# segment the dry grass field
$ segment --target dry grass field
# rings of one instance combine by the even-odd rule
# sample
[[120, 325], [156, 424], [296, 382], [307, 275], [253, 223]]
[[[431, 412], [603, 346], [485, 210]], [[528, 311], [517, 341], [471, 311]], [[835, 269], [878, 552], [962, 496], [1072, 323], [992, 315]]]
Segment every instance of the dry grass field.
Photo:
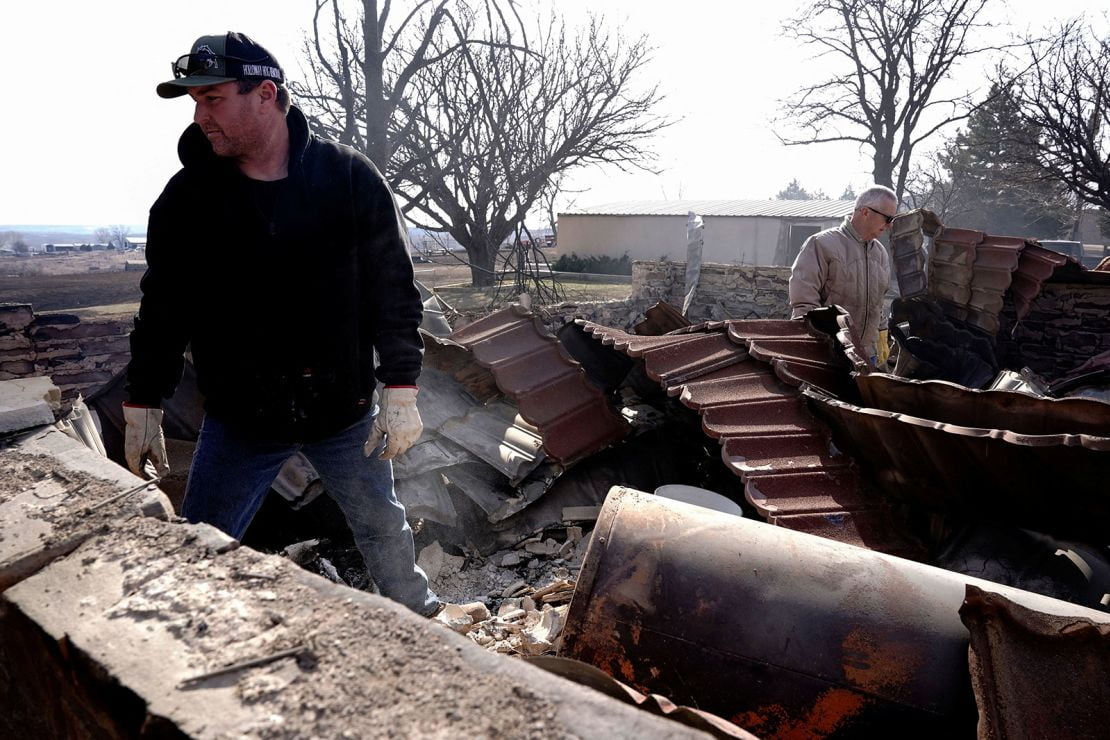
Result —
[[[30, 303], [37, 313], [64, 312], [75, 313], [86, 318], [127, 316], [136, 313], [140, 296], [139, 282], [143, 271], [123, 271], [125, 260], [142, 261], [142, 253], [103, 252], [60, 256], [37, 256], [25, 258], [5, 258], [0, 264], [0, 303]], [[445, 301], [462, 314], [473, 316], [490, 311], [494, 290], [469, 287], [471, 270], [452, 255], [434, 257], [432, 262], [415, 264], [416, 278], [430, 288], [436, 289]], [[563, 280], [561, 284], [566, 300], [581, 302], [628, 298], [630, 288], [627, 282], [604, 283]]]

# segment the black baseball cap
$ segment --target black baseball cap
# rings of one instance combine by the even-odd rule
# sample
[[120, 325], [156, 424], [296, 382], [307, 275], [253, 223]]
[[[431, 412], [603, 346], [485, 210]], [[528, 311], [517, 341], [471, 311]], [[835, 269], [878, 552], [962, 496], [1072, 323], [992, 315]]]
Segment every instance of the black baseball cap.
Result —
[[221, 35], [201, 36], [193, 45], [190, 53], [182, 56], [173, 63], [174, 79], [159, 84], [156, 89], [158, 95], [164, 98], [173, 98], [186, 94], [187, 88], [219, 84], [234, 80], [271, 80], [280, 85], [284, 82], [283, 72], [275, 58], [263, 47], [244, 34], [232, 32]]

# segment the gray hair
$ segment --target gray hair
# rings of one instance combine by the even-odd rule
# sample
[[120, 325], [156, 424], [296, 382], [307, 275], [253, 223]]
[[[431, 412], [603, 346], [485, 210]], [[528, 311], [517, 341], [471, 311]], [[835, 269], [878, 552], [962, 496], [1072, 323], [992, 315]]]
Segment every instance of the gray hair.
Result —
[[898, 200], [896, 195], [893, 190], [885, 186], [877, 185], [868, 188], [861, 192], [857, 197], [855, 201], [855, 208], [879, 206], [887, 199], [894, 201], [897, 207]]

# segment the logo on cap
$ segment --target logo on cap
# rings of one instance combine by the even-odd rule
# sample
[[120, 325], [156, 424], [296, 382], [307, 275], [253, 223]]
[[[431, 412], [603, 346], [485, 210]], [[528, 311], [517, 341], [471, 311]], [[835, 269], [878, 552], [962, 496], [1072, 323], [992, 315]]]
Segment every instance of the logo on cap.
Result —
[[203, 62], [205, 71], [218, 68], [219, 64], [216, 54], [208, 44], [203, 44], [198, 47], [194, 53], [198, 60]]

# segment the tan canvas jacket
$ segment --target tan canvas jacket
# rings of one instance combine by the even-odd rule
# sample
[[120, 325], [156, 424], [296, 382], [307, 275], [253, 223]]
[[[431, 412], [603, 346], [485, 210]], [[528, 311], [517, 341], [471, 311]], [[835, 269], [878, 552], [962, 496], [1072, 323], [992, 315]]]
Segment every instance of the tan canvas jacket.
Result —
[[822, 231], [807, 239], [794, 262], [789, 283], [789, 296], [793, 319], [803, 316], [811, 309], [822, 306], [839, 305], [850, 314], [855, 342], [870, 357], [875, 356], [882, 303], [890, 281], [890, 264], [888, 254], [880, 242], [873, 240], [865, 244], [847, 219], [839, 227]]

